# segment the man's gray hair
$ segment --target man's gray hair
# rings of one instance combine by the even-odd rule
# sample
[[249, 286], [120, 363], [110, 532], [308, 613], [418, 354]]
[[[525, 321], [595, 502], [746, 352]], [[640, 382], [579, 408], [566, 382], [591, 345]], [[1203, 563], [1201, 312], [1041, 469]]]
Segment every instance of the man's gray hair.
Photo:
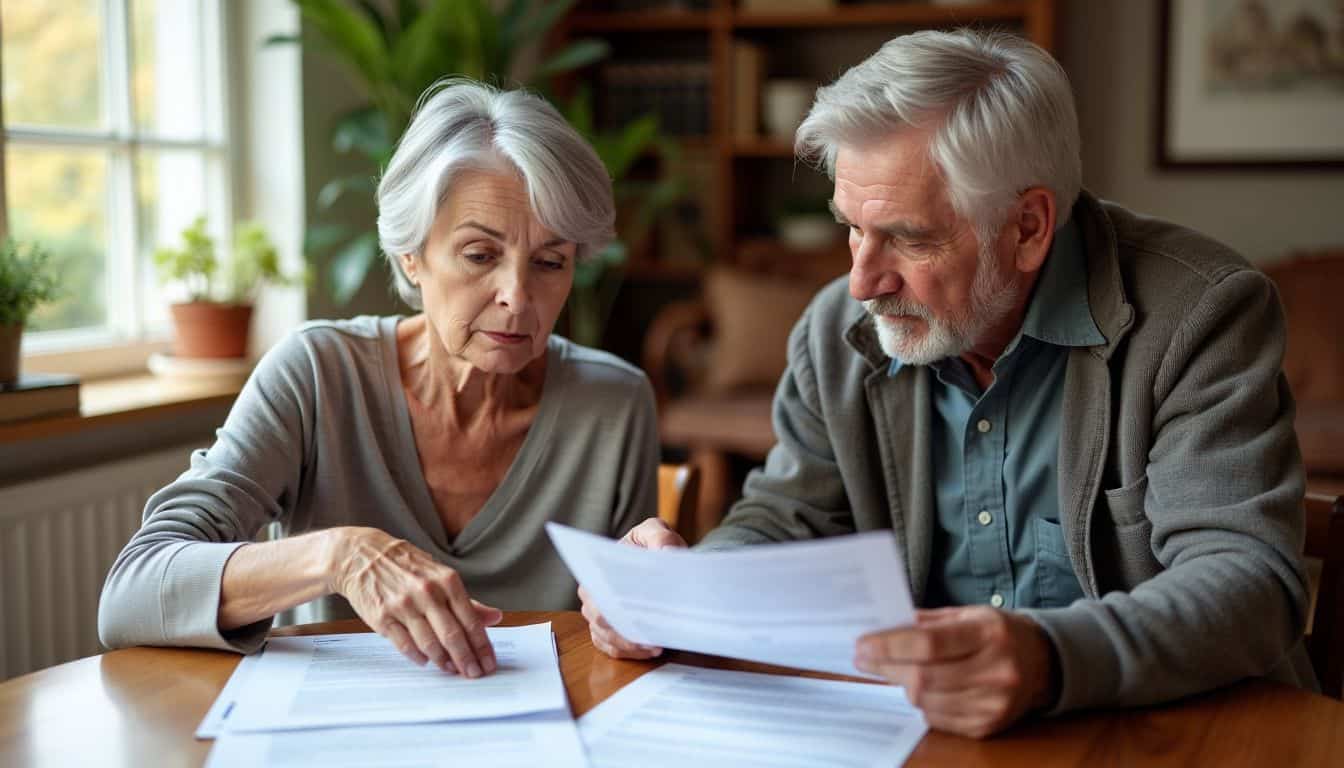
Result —
[[842, 145], [854, 145], [906, 127], [933, 127], [928, 153], [946, 179], [950, 201], [957, 213], [971, 222], [981, 236], [998, 231], [1002, 217], [1020, 192], [1036, 185], [1054, 191], [1061, 225], [1065, 222], [1081, 188], [1080, 143], [1074, 101], [1066, 74], [1056, 61], [1039, 46], [1012, 34], [963, 29], [954, 31], [922, 31], [895, 38], [830, 85], [819, 89], [813, 107], [796, 134], [795, 148], [799, 157], [822, 166], [834, 178], [836, 154]]
[[464, 169], [518, 172], [526, 186], [533, 213], [546, 229], [578, 245], [577, 259], [603, 248], [614, 236], [615, 211], [610, 175], [594, 150], [545, 99], [522, 90], [504, 91], [463, 78], [446, 78], [426, 90], [379, 183], [377, 193], [379, 243], [393, 275], [393, 284], [402, 300], [415, 309], [423, 309], [419, 289], [409, 281], [399, 260], [402, 254], [421, 256], [439, 209], [451, 192], [453, 175]]

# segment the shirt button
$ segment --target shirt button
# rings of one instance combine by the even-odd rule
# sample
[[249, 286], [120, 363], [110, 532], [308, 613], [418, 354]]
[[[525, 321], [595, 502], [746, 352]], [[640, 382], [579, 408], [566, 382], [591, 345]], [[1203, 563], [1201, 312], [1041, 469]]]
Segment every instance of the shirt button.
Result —
[[1001, 594], [996, 593], [991, 596], [990, 601], [991, 606], [998, 608], [1002, 607], [1004, 603], [1004, 599]]
[[992, 425], [990, 421], [986, 419], [980, 419], [977, 424], [977, 428], [980, 433], [987, 433], [991, 431]]
[[990, 525], [993, 519], [991, 513], [986, 510], [981, 510], [977, 517], [978, 522], [983, 526], [987, 526]]

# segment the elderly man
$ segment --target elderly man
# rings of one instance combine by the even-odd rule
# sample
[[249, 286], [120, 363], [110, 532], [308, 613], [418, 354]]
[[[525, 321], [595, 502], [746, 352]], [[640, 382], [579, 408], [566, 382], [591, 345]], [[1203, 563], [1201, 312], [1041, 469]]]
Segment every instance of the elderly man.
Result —
[[[1301, 558], [1303, 477], [1293, 429], [1293, 404], [1281, 372], [1285, 325], [1272, 283], [1229, 249], [1188, 229], [1138, 215], [1082, 192], [1076, 115], [1066, 75], [1044, 50], [1013, 36], [961, 31], [904, 35], [822, 90], [796, 138], [800, 155], [820, 162], [834, 180], [833, 212], [849, 232], [852, 270], [817, 296], [790, 336], [789, 365], [774, 398], [775, 449], [746, 482], [743, 497], [701, 547], [724, 548], [893, 528], [906, 561], [918, 622], [861, 638], [856, 664], [905, 687], [935, 728], [975, 736], [997, 732], [1028, 713], [1156, 703], [1255, 676], [1314, 686], [1301, 643], [1308, 591]], [[621, 639], [585, 599], [595, 644], [610, 655], [640, 658], [659, 653]], [[677, 535], [648, 520], [625, 538], [643, 547], [679, 545]]]

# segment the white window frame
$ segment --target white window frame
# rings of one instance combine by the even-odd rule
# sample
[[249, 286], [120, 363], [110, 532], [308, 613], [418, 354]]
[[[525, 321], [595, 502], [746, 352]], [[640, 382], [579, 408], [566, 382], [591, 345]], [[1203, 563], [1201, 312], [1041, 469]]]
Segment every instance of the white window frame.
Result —
[[[145, 265], [140, 255], [135, 156], [140, 149], [175, 149], [201, 152], [205, 165], [205, 199], [212, 230], [228, 243], [233, 219], [233, 179], [230, 164], [229, 67], [225, 57], [228, 32], [223, 0], [195, 0], [199, 16], [204, 116], [202, 136], [189, 140], [156, 136], [136, 128], [129, 82], [131, 67], [129, 5], [133, 0], [100, 0], [103, 40], [102, 71], [108, 127], [102, 130], [0, 125], [0, 159], [8, 143], [36, 146], [102, 149], [109, 158], [106, 220], [108, 280], [104, 288], [108, 296], [133, 296], [133, 301], [108, 301], [107, 325], [97, 328], [25, 333], [23, 368], [31, 372], [60, 371], [91, 378], [145, 369], [148, 355], [170, 349], [169, 336], [146, 323], [147, 298], [142, 291]], [[4, 163], [0, 161], [0, 234], [7, 231], [7, 211], [5, 207]]]

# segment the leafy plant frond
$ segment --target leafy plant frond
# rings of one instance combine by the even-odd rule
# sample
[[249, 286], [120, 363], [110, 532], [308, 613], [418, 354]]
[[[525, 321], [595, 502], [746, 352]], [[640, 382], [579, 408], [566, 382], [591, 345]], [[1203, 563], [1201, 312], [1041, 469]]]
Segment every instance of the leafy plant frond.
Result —
[[336, 255], [328, 265], [328, 277], [333, 298], [339, 304], [346, 305], [362, 285], [378, 254], [377, 234], [371, 230], [361, 234], [345, 245]]
[[542, 3], [540, 10], [532, 11], [532, 4], [528, 3], [528, 13], [518, 23], [513, 43], [517, 47], [523, 47], [533, 42], [544, 38], [565, 14], [569, 12], [575, 4], [576, 0], [554, 0]]
[[394, 146], [387, 113], [371, 106], [365, 106], [347, 113], [338, 119], [333, 130], [332, 141], [333, 148], [340, 153], [359, 151], [380, 168], [390, 159]]
[[376, 188], [375, 179], [364, 174], [357, 174], [351, 176], [334, 179], [326, 183], [319, 192], [317, 199], [318, 206], [324, 210], [331, 208], [341, 197], [348, 193], [355, 192], [371, 194]]
[[534, 77], [548, 77], [561, 74], [590, 65], [607, 57], [611, 49], [607, 42], [594, 39], [584, 39], [572, 43], [540, 64], [534, 73]]
[[371, 23], [378, 31], [383, 40], [385, 45], [390, 45], [394, 35], [394, 28], [393, 21], [384, 15], [383, 11], [374, 0], [357, 0], [357, 4]]
[[304, 18], [327, 42], [333, 49], [340, 52], [343, 60], [372, 91], [386, 78], [388, 69], [387, 47], [377, 26], [360, 13], [351, 9], [340, 0], [294, 0]]
[[302, 39], [300, 35], [296, 34], [272, 34], [265, 38], [262, 44], [265, 47], [294, 44], [300, 43]]

